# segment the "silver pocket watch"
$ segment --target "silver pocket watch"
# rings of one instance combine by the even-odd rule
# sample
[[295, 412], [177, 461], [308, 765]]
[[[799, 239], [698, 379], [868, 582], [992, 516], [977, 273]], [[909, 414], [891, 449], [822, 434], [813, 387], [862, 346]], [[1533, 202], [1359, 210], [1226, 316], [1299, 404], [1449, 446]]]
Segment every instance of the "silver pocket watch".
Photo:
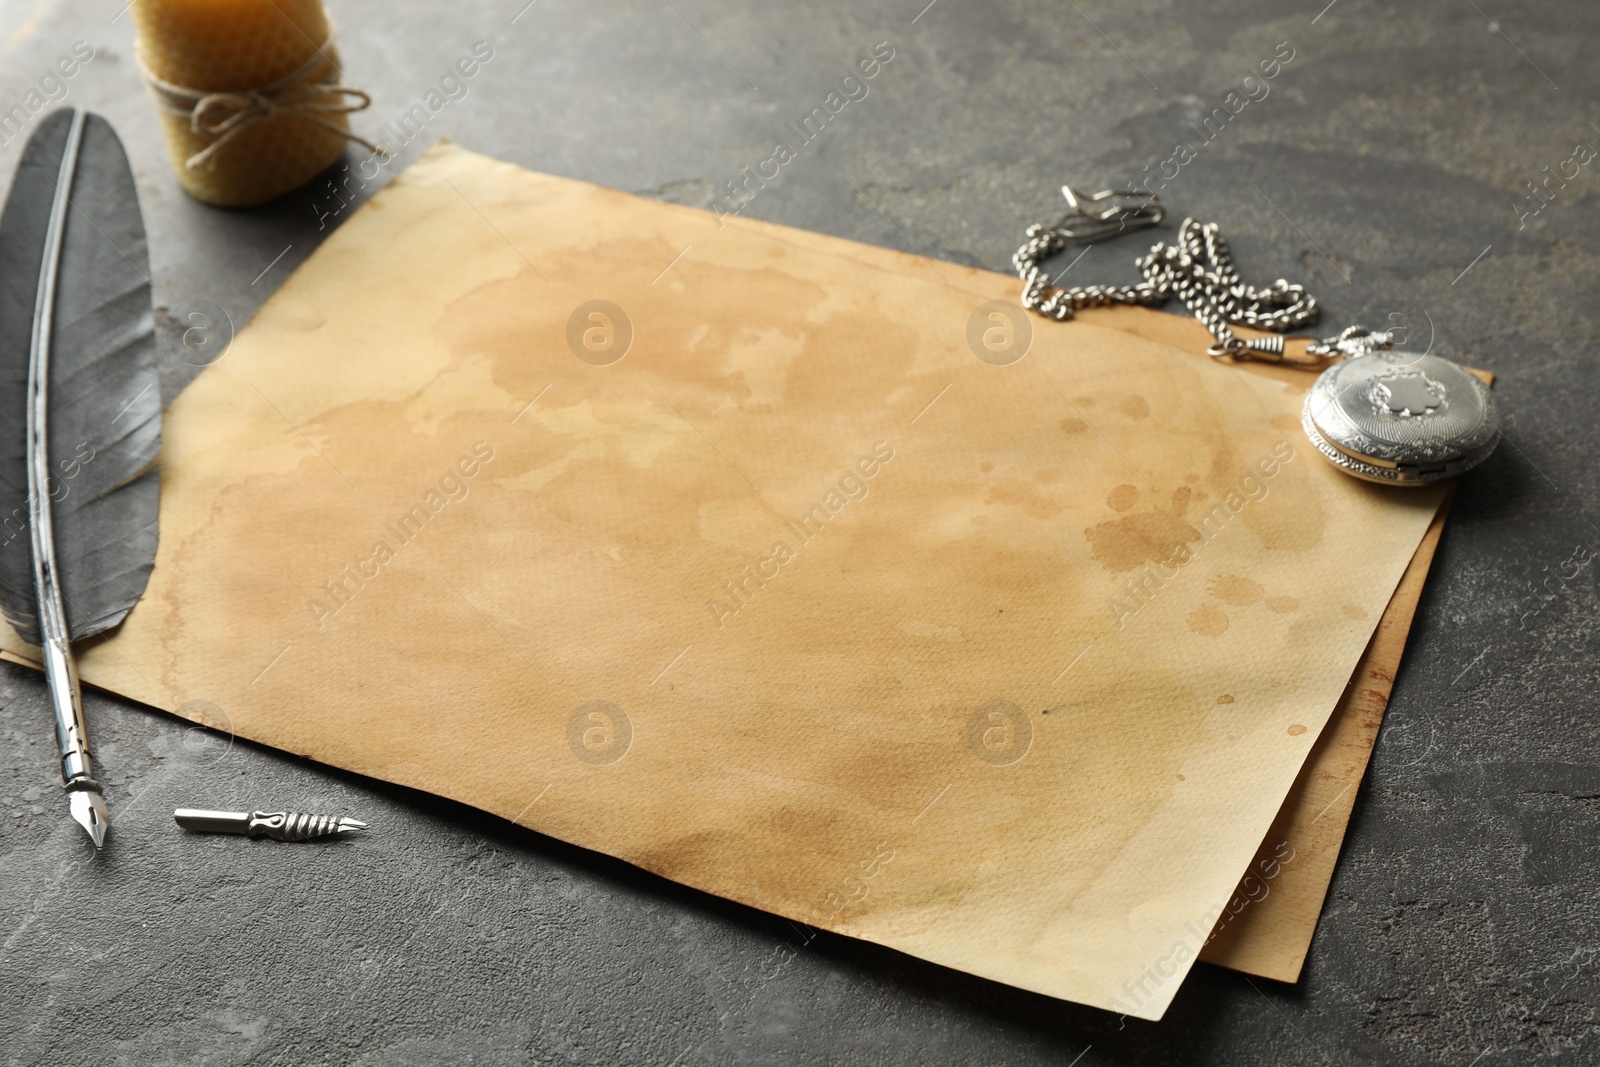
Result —
[[1347, 473], [1366, 480], [1395, 485], [1422, 485], [1452, 477], [1477, 465], [1493, 451], [1499, 440], [1493, 396], [1479, 379], [1459, 365], [1439, 357], [1393, 349], [1388, 335], [1350, 326], [1337, 337], [1307, 347], [1313, 355], [1343, 356], [1321, 373], [1308, 394], [1302, 410], [1302, 427], [1317, 450]]
[[1145, 280], [1134, 286], [1053, 287], [1041, 262], [1072, 244], [1090, 242], [1161, 222], [1165, 210], [1151, 193], [1111, 189], [1087, 197], [1063, 186], [1070, 210], [1055, 226], [1031, 225], [1012, 262], [1024, 283], [1022, 306], [1060, 322], [1082, 308], [1115, 304], [1159, 304], [1175, 294], [1215, 338], [1207, 353], [1215, 358], [1265, 361], [1323, 370], [1308, 393], [1302, 412], [1302, 428], [1318, 451], [1347, 474], [1387, 485], [1425, 485], [1456, 476], [1489, 457], [1499, 440], [1493, 396], [1478, 378], [1450, 360], [1396, 349], [1391, 334], [1353, 326], [1334, 337], [1307, 344], [1303, 355], [1288, 354], [1282, 335], [1249, 340], [1236, 336], [1231, 325], [1244, 325], [1281, 333], [1312, 323], [1319, 313], [1314, 296], [1280, 278], [1269, 288], [1244, 285], [1216, 225], [1185, 219], [1176, 244], [1159, 243], [1136, 262]]

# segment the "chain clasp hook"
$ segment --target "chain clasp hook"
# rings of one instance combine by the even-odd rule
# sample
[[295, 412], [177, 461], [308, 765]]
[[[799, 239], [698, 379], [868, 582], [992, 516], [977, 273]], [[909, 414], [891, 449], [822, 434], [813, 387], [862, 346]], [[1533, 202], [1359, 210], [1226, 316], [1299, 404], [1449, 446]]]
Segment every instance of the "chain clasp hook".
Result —
[[1115, 236], [1124, 232], [1156, 225], [1164, 219], [1165, 209], [1153, 193], [1129, 189], [1107, 189], [1089, 196], [1082, 195], [1067, 184], [1060, 187], [1071, 210], [1061, 217], [1053, 229], [1068, 241], [1091, 242]]

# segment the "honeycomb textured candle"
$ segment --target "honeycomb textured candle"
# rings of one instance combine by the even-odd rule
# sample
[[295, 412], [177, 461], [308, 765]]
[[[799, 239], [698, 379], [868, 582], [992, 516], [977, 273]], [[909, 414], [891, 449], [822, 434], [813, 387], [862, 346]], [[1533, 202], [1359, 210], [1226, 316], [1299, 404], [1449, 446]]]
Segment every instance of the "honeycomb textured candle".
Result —
[[[330, 61], [320, 81], [338, 80], [338, 55], [329, 42], [329, 23], [320, 0], [138, 0], [132, 6], [141, 61], [149, 73], [167, 83], [200, 92], [234, 92], [263, 89], [294, 74], [321, 53]], [[219, 146], [206, 163], [192, 167], [186, 162], [212, 145], [214, 140], [193, 132], [189, 117], [163, 111], [161, 116], [178, 179], [185, 190], [201, 201], [221, 206], [244, 206], [265, 202], [304, 184], [342, 155], [347, 138], [293, 114], [275, 114], [255, 119]], [[335, 113], [318, 116], [340, 128], [349, 129], [346, 115]]]

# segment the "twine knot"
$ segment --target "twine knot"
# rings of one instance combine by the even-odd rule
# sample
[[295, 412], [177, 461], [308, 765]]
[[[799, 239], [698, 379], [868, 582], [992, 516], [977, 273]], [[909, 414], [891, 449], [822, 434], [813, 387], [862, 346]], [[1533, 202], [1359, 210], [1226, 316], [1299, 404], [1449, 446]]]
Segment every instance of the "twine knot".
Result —
[[332, 35], [301, 67], [278, 81], [259, 89], [204, 92], [159, 79], [138, 56], [139, 71], [163, 110], [188, 121], [190, 131], [209, 144], [184, 162], [188, 169], [195, 170], [211, 167], [221, 149], [246, 129], [264, 119], [283, 116], [306, 122], [356, 143], [385, 158], [388, 151], [335, 122], [333, 118], [369, 108], [372, 99], [366, 92], [340, 83], [333, 59], [327, 54], [334, 40]]

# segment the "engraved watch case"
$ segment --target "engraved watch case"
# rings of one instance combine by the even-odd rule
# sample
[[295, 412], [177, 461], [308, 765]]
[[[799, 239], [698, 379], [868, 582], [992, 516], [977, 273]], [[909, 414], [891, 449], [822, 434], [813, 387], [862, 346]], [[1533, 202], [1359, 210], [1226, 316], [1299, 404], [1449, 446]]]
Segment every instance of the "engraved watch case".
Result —
[[1392, 485], [1426, 485], [1460, 474], [1487, 458], [1499, 441], [1494, 399], [1482, 382], [1464, 368], [1440, 357], [1395, 350], [1369, 352], [1334, 364], [1321, 374], [1309, 392], [1302, 413], [1303, 429], [1320, 452], [1343, 471], [1365, 480]]

